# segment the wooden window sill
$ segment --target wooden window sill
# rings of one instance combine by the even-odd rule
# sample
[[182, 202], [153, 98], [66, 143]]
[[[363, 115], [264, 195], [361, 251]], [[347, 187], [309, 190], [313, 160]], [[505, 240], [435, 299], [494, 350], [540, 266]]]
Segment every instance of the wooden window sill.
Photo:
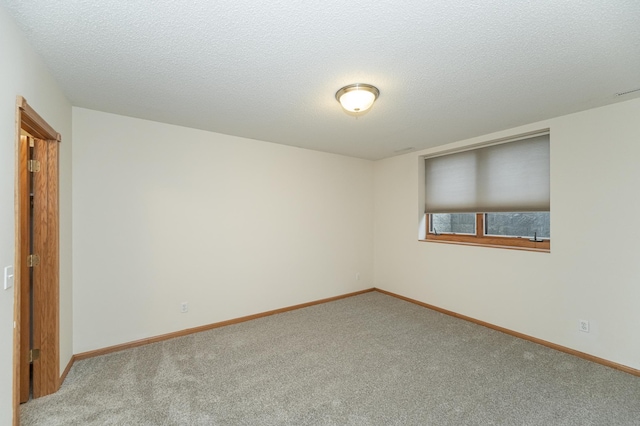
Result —
[[[489, 242], [467, 241], [467, 239], [476, 238], [472, 236], [446, 235], [448, 236], [439, 235], [438, 237], [430, 236], [426, 239], [418, 240], [421, 242], [438, 243], [458, 245], [475, 246], [495, 248], [515, 250], [550, 253], [550, 241], [544, 241], [540, 243], [534, 243], [527, 240], [523, 240], [513, 239], [520, 244], [527, 244], [525, 245], [517, 245], [513, 244], [505, 245], [498, 242]], [[456, 240], [449, 239], [448, 237], [457, 237]]]

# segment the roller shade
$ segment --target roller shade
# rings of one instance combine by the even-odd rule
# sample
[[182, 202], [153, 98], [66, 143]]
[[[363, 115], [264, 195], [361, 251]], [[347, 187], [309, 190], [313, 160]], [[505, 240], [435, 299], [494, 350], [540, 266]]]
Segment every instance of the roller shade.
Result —
[[426, 180], [425, 213], [525, 212], [538, 211], [550, 211], [550, 157], [549, 134], [529, 138], [447, 155], [425, 159], [425, 176]]

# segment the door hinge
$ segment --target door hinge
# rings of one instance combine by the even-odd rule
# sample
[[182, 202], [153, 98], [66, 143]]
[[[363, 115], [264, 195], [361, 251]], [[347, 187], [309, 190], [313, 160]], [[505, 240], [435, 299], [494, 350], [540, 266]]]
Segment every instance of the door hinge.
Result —
[[39, 265], [40, 263], [40, 259], [38, 255], [34, 254], [30, 255], [29, 255], [27, 259], [27, 266], [30, 267], [34, 267]]
[[39, 359], [40, 357], [40, 349], [31, 349], [29, 352], [29, 362], [31, 363], [34, 361]]
[[40, 162], [36, 160], [30, 160], [28, 161], [28, 165], [27, 167], [29, 172], [39, 172], [41, 167]]

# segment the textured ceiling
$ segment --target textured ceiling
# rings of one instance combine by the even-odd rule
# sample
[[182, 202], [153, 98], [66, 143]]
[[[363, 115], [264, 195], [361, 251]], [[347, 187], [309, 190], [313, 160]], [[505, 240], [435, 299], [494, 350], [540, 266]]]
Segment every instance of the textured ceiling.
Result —
[[[45, 1], [0, 0], [44, 59], [73, 105], [82, 107], [278, 143], [370, 159], [389, 157], [408, 147], [420, 149], [640, 96], [640, 92], [618, 97], [614, 94], [640, 87], [640, 0], [528, 1], [504, 0], [464, 1], [441, 0], [319, 1], [192, 0], [183, 2], [164, 0], [93, 0]], [[382, 94], [371, 110], [357, 119], [344, 113], [333, 96], [340, 87], [354, 82], [374, 83]]]

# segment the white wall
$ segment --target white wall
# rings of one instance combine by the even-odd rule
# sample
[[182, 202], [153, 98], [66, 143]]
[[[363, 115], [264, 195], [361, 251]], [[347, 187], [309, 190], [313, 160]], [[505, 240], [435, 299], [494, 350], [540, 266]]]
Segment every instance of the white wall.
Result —
[[[375, 286], [481, 320], [635, 368], [640, 368], [640, 344], [637, 327], [640, 322], [640, 228], [640, 198], [638, 194], [640, 176], [640, 98], [517, 128], [432, 149], [379, 161], [375, 165], [375, 236], [374, 263]], [[421, 155], [545, 128], [551, 128], [551, 254], [422, 242], [418, 242], [418, 222], [421, 215], [419, 167]], [[590, 320], [591, 332], [587, 334], [578, 331], [578, 319]]]
[[[74, 216], [74, 349], [77, 353], [364, 289], [373, 286], [373, 162], [88, 110], [73, 107]], [[180, 302], [189, 302], [189, 313], [180, 314]]]
[[[32, 107], [63, 136], [60, 157], [60, 185], [61, 301], [60, 329], [61, 347], [61, 371], [65, 368], [72, 355], [71, 270], [71, 106], [45, 68], [9, 17], [4, 9], [0, 7], [0, 129], [0, 276], [5, 266], [14, 264], [15, 234], [14, 219], [15, 151], [16, 95], [24, 96]], [[0, 285], [0, 425], [11, 424], [12, 412], [13, 326], [13, 306], [14, 288], [4, 291]]]

